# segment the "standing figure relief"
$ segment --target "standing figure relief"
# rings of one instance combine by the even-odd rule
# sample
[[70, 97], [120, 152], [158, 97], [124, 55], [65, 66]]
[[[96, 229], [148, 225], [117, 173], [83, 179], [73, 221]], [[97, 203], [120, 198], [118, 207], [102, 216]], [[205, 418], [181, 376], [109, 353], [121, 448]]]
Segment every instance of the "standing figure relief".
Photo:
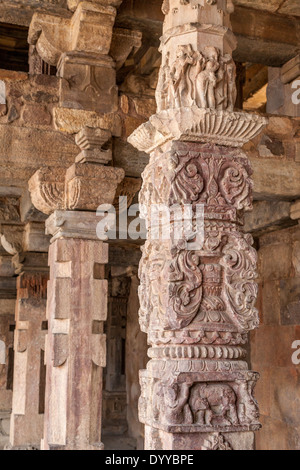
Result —
[[163, 110], [184, 107], [197, 106], [200, 108], [233, 111], [235, 104], [237, 95], [236, 82], [236, 67], [232, 58], [229, 54], [221, 55], [219, 49], [211, 46], [206, 46], [202, 52], [195, 52], [190, 44], [186, 45], [178, 45], [176, 52], [176, 57], [173, 63], [170, 63], [170, 53], [167, 52], [161, 65], [156, 93], [157, 109], [158, 113]]

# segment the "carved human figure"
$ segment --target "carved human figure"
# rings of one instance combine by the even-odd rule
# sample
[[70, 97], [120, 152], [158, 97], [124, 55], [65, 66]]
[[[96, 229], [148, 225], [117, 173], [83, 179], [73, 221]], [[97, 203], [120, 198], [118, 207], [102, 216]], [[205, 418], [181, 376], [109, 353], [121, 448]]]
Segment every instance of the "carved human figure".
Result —
[[191, 87], [188, 82], [188, 73], [187, 73], [189, 66], [194, 64], [193, 51], [191, 45], [179, 45], [177, 49], [176, 55], [176, 59], [174, 63], [170, 72], [171, 82], [171, 88], [173, 99], [173, 105], [175, 108], [179, 108], [182, 106], [187, 106], [191, 105]]
[[227, 109], [229, 111], [233, 111], [236, 101], [237, 97], [236, 76], [236, 67], [234, 62], [232, 58], [230, 58], [231, 60], [230, 61], [227, 65], [227, 92], [228, 90]]
[[260, 416], [257, 402], [253, 396], [253, 391], [257, 380], [257, 376], [251, 380], [247, 380], [235, 381], [238, 388], [237, 395], [238, 393], [238, 404], [239, 420], [241, 424], [249, 425], [252, 424], [259, 423], [259, 418]]
[[154, 399], [153, 403], [154, 413], [154, 419], [160, 420], [166, 424], [178, 425], [183, 424], [193, 424], [193, 419], [190, 407], [188, 401], [192, 384], [191, 382], [182, 383], [182, 384], [159, 381], [155, 384], [154, 391]]
[[229, 385], [223, 384], [210, 384], [204, 383], [202, 384], [197, 384], [192, 388], [189, 402], [196, 424], [209, 426], [218, 424], [223, 426], [228, 425], [235, 425], [239, 424], [236, 407], [237, 398], [235, 393]]
[[226, 54], [222, 57], [220, 57], [220, 65], [219, 69], [217, 73], [217, 80], [218, 84], [216, 90], [217, 109], [223, 110], [233, 111], [235, 104], [237, 96], [236, 79], [236, 67], [234, 62], [232, 58], [229, 54]]
[[205, 69], [200, 72], [197, 77], [197, 86], [199, 99], [199, 103], [201, 108], [205, 108], [216, 109], [216, 104], [215, 89], [217, 85], [217, 78], [216, 73], [220, 67], [219, 58], [219, 53], [218, 49], [214, 47], [209, 46], [204, 49], [204, 56], [206, 57], [207, 61]]

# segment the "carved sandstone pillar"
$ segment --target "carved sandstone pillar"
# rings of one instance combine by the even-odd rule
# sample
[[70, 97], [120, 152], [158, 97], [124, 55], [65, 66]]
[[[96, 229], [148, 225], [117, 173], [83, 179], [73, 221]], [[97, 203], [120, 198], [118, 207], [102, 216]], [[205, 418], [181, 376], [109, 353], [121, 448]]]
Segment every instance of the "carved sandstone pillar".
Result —
[[46, 221], [47, 231], [53, 235], [49, 253], [50, 279], [48, 286], [48, 298], [47, 315], [49, 327], [46, 356], [47, 378], [44, 440], [42, 446], [43, 450], [101, 450], [103, 446], [101, 442], [102, 374], [106, 361], [106, 348], [103, 324], [107, 315], [107, 284], [104, 269], [108, 259], [108, 246], [98, 239], [96, 233], [96, 214], [65, 211], [57, 211]]
[[[258, 375], [248, 370], [244, 347], [247, 342], [247, 332], [258, 325], [258, 313], [255, 307], [257, 291], [256, 278], [256, 253], [252, 246], [252, 237], [243, 233], [243, 212], [251, 209], [252, 173], [249, 161], [241, 149], [244, 143], [260, 132], [267, 121], [262, 117], [234, 111], [236, 97], [235, 70], [232, 54], [236, 41], [230, 29], [229, 13], [232, 9], [232, 2], [196, 0], [164, 0], [163, 5], [165, 20], [161, 44], [162, 62], [156, 95], [158, 107], [156, 114], [134, 132], [129, 140], [135, 147], [150, 154], [150, 161], [143, 175], [144, 182], [140, 197], [142, 213], [148, 224], [148, 239], [144, 248], [140, 269], [140, 321], [142, 330], [148, 333], [150, 363], [140, 375], [142, 392], [139, 409], [140, 419], [145, 425], [145, 449], [197, 450], [254, 449], [254, 432], [260, 428], [257, 403], [252, 395]], [[163, 205], [170, 213], [170, 237], [163, 231], [157, 232], [157, 218], [151, 221], [151, 211], [156, 204]], [[183, 216], [188, 227], [185, 231], [178, 230], [178, 214]], [[161, 229], [166, 229], [168, 218], [165, 210]], [[201, 229], [204, 225], [204, 237], [201, 241]]]
[[47, 331], [46, 312], [47, 286], [48, 276], [47, 253], [26, 253], [18, 263], [20, 272], [17, 281], [17, 297], [15, 314], [16, 326], [14, 342], [14, 366], [13, 389], [13, 399], [10, 434], [10, 449], [39, 449], [43, 430], [45, 383], [45, 365], [44, 361], [45, 347], [45, 336]]
[[[102, 165], [99, 161], [106, 161], [107, 152], [98, 151], [86, 150], [79, 156], [80, 162], [75, 164], [66, 172], [58, 169], [56, 182], [54, 173], [48, 169], [39, 170], [29, 182], [32, 200], [36, 207], [47, 214], [54, 213], [46, 220], [46, 232], [52, 236], [49, 254], [50, 278], [48, 289], [47, 317], [49, 325], [46, 353], [47, 374], [44, 439], [41, 446], [45, 450], [102, 450], [101, 436], [102, 382], [103, 368], [106, 364], [106, 348], [103, 324], [107, 315], [107, 283], [104, 268], [108, 260], [108, 246], [97, 237], [96, 228], [100, 219], [96, 217], [96, 208], [102, 204], [112, 204], [119, 184], [124, 178], [124, 170]], [[97, 130], [89, 129], [86, 133], [94, 135]], [[93, 163], [88, 162], [91, 157]]]
[[14, 319], [15, 301], [15, 279], [10, 276], [14, 276], [14, 271], [11, 260], [11, 256], [8, 256], [0, 246], [0, 450], [4, 448], [7, 444], [9, 439], [9, 431], [10, 417], [12, 406], [13, 368], [14, 355], [13, 352], [13, 343], [15, 323]]

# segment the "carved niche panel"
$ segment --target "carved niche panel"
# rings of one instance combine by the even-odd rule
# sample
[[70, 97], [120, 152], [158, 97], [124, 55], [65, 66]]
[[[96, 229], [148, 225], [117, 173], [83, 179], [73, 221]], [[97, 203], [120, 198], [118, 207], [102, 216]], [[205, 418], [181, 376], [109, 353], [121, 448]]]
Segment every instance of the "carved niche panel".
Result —
[[197, 106], [200, 108], [233, 111], [237, 97], [236, 80], [236, 66], [230, 54], [222, 54], [218, 48], [210, 46], [206, 46], [202, 51], [194, 51], [191, 44], [177, 46], [175, 60], [171, 63], [170, 53], [166, 51], [160, 70], [156, 92], [157, 108], [158, 112], [168, 109], [186, 107]]
[[[224, 381], [198, 382], [191, 374], [180, 379], [170, 376], [157, 380], [150, 378], [145, 371], [141, 376], [142, 394], [140, 402], [140, 417], [143, 423], [166, 428], [172, 433], [172, 427], [176, 428], [176, 432], [185, 431], [188, 426], [189, 432], [208, 432], [214, 429], [239, 430], [256, 429], [260, 427], [258, 405], [253, 395], [255, 386], [258, 379], [258, 374], [246, 371], [238, 379], [228, 382]], [[152, 391], [151, 408], [149, 404], [149, 392]]]

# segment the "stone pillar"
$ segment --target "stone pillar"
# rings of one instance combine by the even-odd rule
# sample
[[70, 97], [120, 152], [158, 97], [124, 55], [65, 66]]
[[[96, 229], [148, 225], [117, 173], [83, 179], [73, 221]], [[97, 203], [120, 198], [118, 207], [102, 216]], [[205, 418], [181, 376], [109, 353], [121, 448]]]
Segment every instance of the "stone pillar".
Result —
[[39, 449], [43, 427], [45, 383], [45, 366], [44, 362], [45, 342], [45, 336], [47, 331], [46, 312], [47, 284], [48, 279], [47, 254], [27, 253], [22, 258], [21, 267], [22, 271], [17, 278], [17, 297], [15, 314], [16, 326], [14, 344], [14, 357], [13, 400], [10, 435], [10, 448], [17, 449]]
[[105, 386], [103, 408], [103, 426], [104, 430], [107, 435], [123, 435], [127, 432], [126, 409], [125, 351], [127, 316], [127, 309], [130, 286], [130, 279], [127, 275], [127, 271], [125, 267], [119, 266], [110, 266], [108, 310], [108, 317], [105, 330], [107, 337], [107, 365], [105, 373]]
[[13, 340], [15, 324], [14, 318], [15, 300], [15, 279], [11, 277], [14, 273], [14, 271], [11, 260], [11, 256], [7, 256], [7, 254], [2, 254], [0, 249], [0, 450], [4, 448], [8, 443], [9, 437], [10, 417], [12, 406], [13, 370], [14, 355], [13, 352]]
[[44, 440], [42, 446], [43, 450], [100, 450], [104, 447], [101, 442], [102, 376], [106, 360], [106, 348], [103, 324], [107, 316], [107, 282], [105, 278], [105, 265], [108, 261], [108, 245], [98, 239], [96, 233], [96, 225], [99, 220], [94, 213], [57, 211], [46, 221], [47, 231], [53, 235], [49, 253], [50, 279], [48, 287], [48, 298], [47, 315], [49, 326], [46, 355], [47, 377]]
[[127, 312], [126, 337], [126, 378], [127, 400], [127, 413], [128, 433], [129, 437], [134, 438], [137, 444], [137, 450], [143, 449], [144, 426], [139, 422], [138, 415], [138, 401], [140, 396], [139, 371], [145, 367], [148, 361], [147, 352], [147, 336], [139, 329], [138, 319], [139, 303], [138, 294], [139, 280], [137, 274], [137, 270], [134, 266], [130, 273], [131, 281]]
[[[252, 237], [242, 232], [243, 212], [252, 209], [252, 184], [250, 163], [240, 147], [260, 132], [266, 123], [266, 119], [260, 116], [233, 111], [236, 99], [235, 66], [231, 55], [236, 43], [231, 29], [229, 14], [232, 10], [232, 2], [220, 1], [196, 1], [164, 0], [163, 5], [165, 20], [161, 44], [162, 60], [156, 95], [158, 107], [155, 115], [130, 136], [129, 142], [139, 149], [150, 153], [150, 161], [143, 175], [144, 184], [140, 194], [142, 213], [148, 225], [148, 236], [140, 266], [140, 322], [142, 330], [148, 333], [150, 363], [140, 375], [142, 392], [139, 405], [140, 420], [145, 424], [145, 448], [169, 450], [249, 450], [254, 448], [254, 432], [260, 428], [258, 406], [252, 394], [259, 374], [249, 371], [244, 357], [248, 331], [258, 326], [258, 312], [255, 307], [257, 293], [256, 274], [256, 253], [252, 246]], [[152, 209], [157, 203], [164, 206], [161, 231], [157, 231], [157, 217], [151, 220]], [[186, 230], [179, 230], [178, 216], [185, 220]], [[170, 210], [170, 237], [166, 232]]]

